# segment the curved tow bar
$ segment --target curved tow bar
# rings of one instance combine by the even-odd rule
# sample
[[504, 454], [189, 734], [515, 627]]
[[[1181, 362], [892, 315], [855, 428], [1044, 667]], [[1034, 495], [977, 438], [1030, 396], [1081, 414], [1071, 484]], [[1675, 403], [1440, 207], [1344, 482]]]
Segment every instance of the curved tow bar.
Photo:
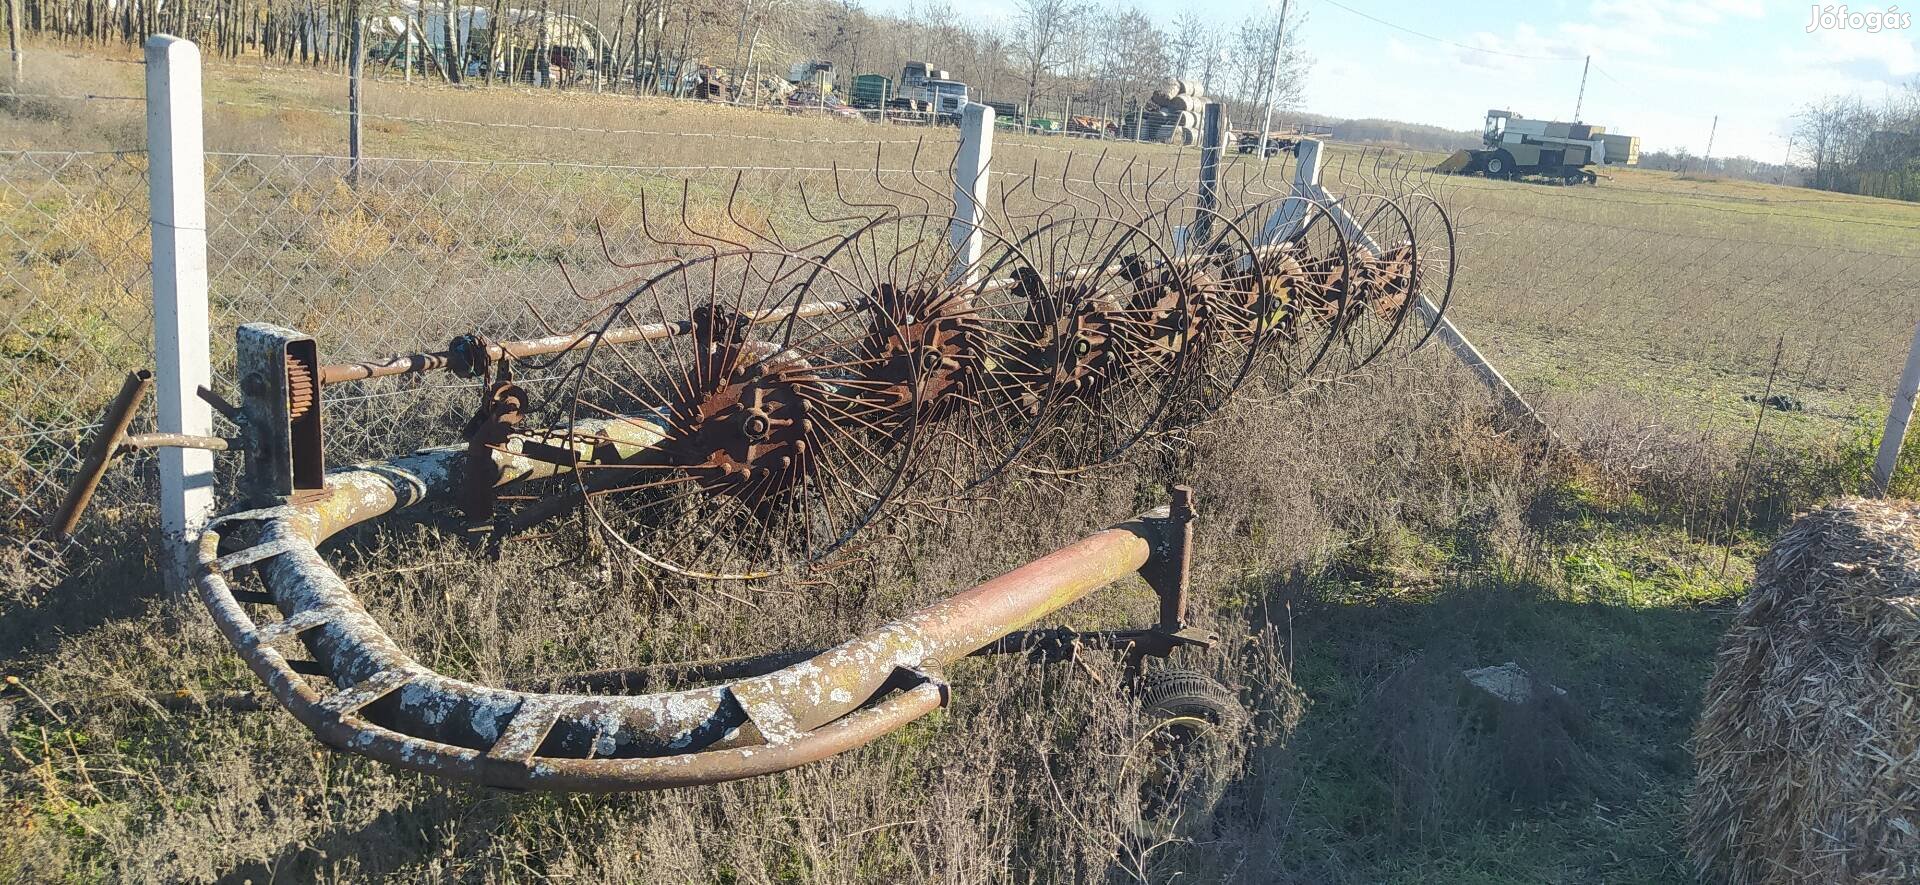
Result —
[[[924, 607], [790, 666], [713, 685], [639, 695], [546, 693], [483, 686], [436, 673], [399, 648], [316, 549], [331, 535], [369, 519], [455, 494], [467, 447], [453, 446], [328, 472], [323, 496], [271, 508], [234, 513], [216, 519], [195, 542], [195, 590], [224, 635], [282, 704], [328, 746], [437, 776], [501, 788], [603, 792], [647, 790], [723, 782], [786, 770], [869, 743], [948, 703], [942, 667], [971, 653], [1017, 650], [1031, 645], [1015, 631], [1131, 573], [1140, 572], [1161, 596], [1161, 620], [1156, 627], [1097, 637], [1137, 658], [1209, 640], [1183, 623], [1192, 506], [1186, 489], [1175, 489], [1175, 502], [1079, 540], [1022, 567]], [[566, 469], [520, 456], [513, 445], [492, 452], [502, 485]], [[597, 429], [601, 437], [639, 448], [658, 441], [657, 426], [645, 420], [614, 420]], [[258, 570], [268, 593], [232, 589], [226, 575], [250, 565]], [[242, 525], [256, 527], [250, 546], [222, 555], [220, 543]], [[263, 623], [248, 612], [247, 604], [276, 608], [280, 618]], [[283, 651], [296, 639], [313, 661], [291, 661]]]

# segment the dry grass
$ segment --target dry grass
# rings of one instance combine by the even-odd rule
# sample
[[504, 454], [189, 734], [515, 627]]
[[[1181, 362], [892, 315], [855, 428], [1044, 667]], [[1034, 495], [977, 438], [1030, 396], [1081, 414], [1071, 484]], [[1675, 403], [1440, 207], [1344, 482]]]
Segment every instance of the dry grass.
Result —
[[[128, 470], [91, 527], [92, 559], [51, 580], [10, 548], [0, 562], [0, 659], [44, 700], [0, 692], [0, 880], [635, 880], [679, 882], [1650, 881], [1679, 876], [1681, 748], [1730, 582], [1714, 578], [1725, 520], [1757, 394], [1775, 335], [1792, 331], [1786, 375], [1811, 412], [1767, 418], [1780, 433], [1733, 528], [1854, 481], [1829, 436], [1878, 398], [1913, 277], [1905, 256], [1860, 263], [1829, 244], [1895, 252], [1912, 207], [1794, 201], [1802, 192], [1634, 175], [1594, 190], [1464, 181], [1451, 198], [1463, 227], [1457, 314], [1468, 333], [1546, 406], [1582, 463], [1543, 460], [1437, 352], [1301, 396], [1245, 400], [1228, 419], [1195, 432], [1191, 451], [1147, 450], [1099, 481], [1061, 489], [1014, 483], [994, 509], [891, 543], [826, 586], [757, 594], [754, 608], [653, 587], [654, 579], [536, 545], [489, 565], [436, 533], [398, 525], [358, 534], [337, 556], [393, 635], [431, 665], [482, 680], [823, 644], [1161, 500], [1168, 481], [1195, 484], [1203, 506], [1199, 616], [1228, 639], [1198, 662], [1239, 692], [1257, 722], [1245, 772], [1217, 826], [1164, 845], [1126, 837], [1131, 801], [1114, 759], [1130, 733], [1126, 700], [1082, 671], [994, 660], [958, 669], [954, 709], [895, 738], [817, 767], [743, 784], [635, 798], [511, 796], [441, 784], [320, 751], [286, 713], [229, 710], [218, 699], [256, 686], [195, 608], [154, 597], [145, 534], [152, 492]], [[797, 191], [830, 192], [830, 166], [939, 169], [952, 135], [613, 96], [371, 86], [371, 161], [359, 190], [344, 191], [344, 81], [297, 72], [209, 67], [211, 177], [217, 342], [237, 320], [270, 319], [315, 333], [329, 359], [413, 349], [471, 329], [511, 337], [539, 330], [519, 299], [568, 304], [554, 259], [568, 260], [584, 289], [619, 279], [597, 256], [596, 219], [626, 259], [659, 254], [639, 231], [639, 196], [656, 209], [689, 193], [689, 228], [719, 227], [737, 173], [669, 167], [778, 167], [741, 173], [745, 221], [808, 227]], [[145, 317], [115, 299], [140, 290], [135, 252], [112, 243], [144, 214], [138, 170], [119, 157], [60, 169], [9, 167], [45, 189], [0, 193], [0, 224], [30, 245], [0, 273], [7, 316], [0, 425], [47, 426], [42, 389], [101, 391], [145, 357]], [[335, 461], [452, 439], [473, 389], [395, 382], [365, 385], [327, 415]], [[1491, 729], [1459, 705], [1447, 673], [1514, 659], [1570, 690], [1592, 726]], [[53, 101], [0, 107], [0, 148], [120, 149], [138, 144], [138, 106]], [[62, 91], [138, 92], [138, 68], [72, 58], [35, 69]], [[1076, 628], [1139, 624], [1153, 611], [1145, 588], [1129, 584], [1062, 615]], [[997, 169], [1060, 168], [1073, 141], [1002, 136]], [[1123, 144], [1106, 170], [1134, 157], [1190, 169], [1191, 153]], [[34, 464], [57, 463], [73, 439], [23, 453]], [[96, 402], [60, 401], [63, 420], [89, 420]], [[1356, 159], [1330, 179], [1371, 189]], [[515, 127], [476, 127], [390, 118], [504, 121]]]
[[[16, 587], [0, 619], [0, 640], [24, 681], [51, 709], [16, 691], [0, 699], [14, 760], [3, 767], [8, 799], [5, 867], [16, 878], [209, 880], [222, 877], [340, 880], [446, 878], [480, 881], [568, 879], [740, 882], [1162, 881], [1178, 872], [1196, 881], [1270, 881], [1275, 870], [1301, 867], [1275, 855], [1275, 834], [1291, 827], [1293, 761], [1284, 748], [1304, 706], [1291, 678], [1288, 628], [1268, 611], [1288, 573], [1317, 568], [1354, 542], [1406, 524], [1452, 523], [1459, 512], [1507, 512], [1489, 545], [1521, 548], [1515, 514], [1533, 481], [1514, 447], [1486, 429], [1487, 401], [1470, 383], [1427, 361], [1279, 405], [1249, 406], [1203, 432], [1191, 460], [1148, 452], [1101, 480], [1055, 490], [1010, 484], [1000, 505], [1028, 514], [1017, 522], [966, 518], [818, 588], [757, 594], [754, 609], [708, 597], [643, 590], [656, 576], [622, 575], [531, 545], [492, 565], [434, 534], [401, 526], [365, 534], [338, 555], [357, 591], [400, 641], [441, 670], [490, 682], [570, 670], [820, 644], [1000, 570], [1160, 497], [1168, 480], [1193, 482], [1203, 503], [1198, 618], [1227, 637], [1215, 653], [1187, 659], [1232, 685], [1255, 714], [1254, 758], [1222, 821], [1174, 842], [1146, 844], [1128, 835], [1134, 806], [1120, 762], [1132, 730], [1113, 666], [1037, 668], [1015, 660], [973, 661], [954, 672], [956, 707], [889, 740], [821, 765], [738, 785], [623, 798], [512, 796], [445, 785], [320, 750], [286, 714], [153, 702], [179, 689], [204, 698], [255, 687], [195, 608], [162, 599], [137, 599], [116, 609], [77, 608], [89, 591], [140, 575], [140, 562], [101, 563], [52, 595]], [[1070, 610], [1059, 620], [1081, 628], [1140, 623], [1152, 617], [1152, 595], [1134, 583]]]
[[1731, 630], [1722, 641], [1695, 744], [1699, 767], [1690, 823], [1692, 853], [1701, 870], [1730, 883], [1846, 882], [1867, 883], [1912, 882], [1920, 873], [1920, 709], [1920, 571], [1920, 519], [1912, 502], [1882, 502], [1853, 498], [1805, 515], [1774, 542]]

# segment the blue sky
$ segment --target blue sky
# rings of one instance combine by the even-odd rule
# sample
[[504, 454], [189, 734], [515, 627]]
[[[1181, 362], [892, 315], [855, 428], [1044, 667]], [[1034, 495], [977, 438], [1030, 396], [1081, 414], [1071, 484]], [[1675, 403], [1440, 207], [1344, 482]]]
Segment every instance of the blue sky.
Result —
[[[1815, 4], [1758, 0], [1534, 0], [1530, 2], [1435, 3], [1416, 0], [1293, 0], [1289, 17], [1306, 16], [1300, 34], [1316, 61], [1305, 93], [1304, 110], [1346, 117], [1374, 116], [1474, 130], [1488, 108], [1507, 108], [1530, 117], [1571, 118], [1585, 54], [1594, 56], [1582, 116], [1585, 121], [1643, 138], [1643, 148], [1705, 150], [1715, 114], [1720, 117], [1714, 155], [1743, 154], [1776, 163], [1785, 155], [1789, 118], [1799, 107], [1826, 94], [1857, 93], [1874, 102], [1920, 74], [1920, 21], [1906, 29], [1808, 29]], [[1243, 0], [1136, 0], [1133, 4], [1165, 24], [1184, 8], [1197, 8], [1224, 21], [1238, 20], [1251, 6]], [[1002, 21], [1011, 20], [1013, 0], [976, 0], [968, 5]], [[1884, 12], [1898, 4], [1848, 3], [1849, 13]], [[908, 0], [869, 0], [877, 10], [903, 10]], [[1343, 6], [1407, 30], [1374, 21]]]

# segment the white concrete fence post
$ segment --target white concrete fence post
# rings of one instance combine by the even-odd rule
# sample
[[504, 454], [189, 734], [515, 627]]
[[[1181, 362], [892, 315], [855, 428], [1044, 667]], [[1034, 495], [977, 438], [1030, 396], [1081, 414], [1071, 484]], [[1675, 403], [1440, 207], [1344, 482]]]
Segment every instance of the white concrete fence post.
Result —
[[1301, 139], [1296, 144], [1295, 176], [1289, 196], [1267, 219], [1257, 237], [1257, 243], [1262, 245], [1283, 241], [1292, 236], [1297, 226], [1305, 220], [1309, 203], [1321, 201], [1324, 192], [1320, 186], [1320, 142], [1310, 139]]
[[995, 118], [995, 111], [985, 104], [967, 103], [962, 112], [960, 145], [955, 159], [955, 217], [950, 234], [954, 260], [950, 280], [972, 285], [975, 281], [983, 247], [981, 227], [989, 194], [989, 185]]
[[[211, 408], [197, 396], [197, 387], [211, 384], [201, 56], [194, 42], [167, 35], [155, 35], [145, 42], [146, 88], [157, 420], [160, 433], [213, 436]], [[185, 593], [190, 561], [186, 542], [198, 535], [213, 509], [213, 453], [208, 450], [167, 447], [159, 450], [163, 567], [169, 588]]]
[[1884, 497], [1889, 490], [1920, 389], [1920, 325], [1916, 325], [1908, 356], [1891, 405], [1873, 468], [1871, 492], [1878, 497]]

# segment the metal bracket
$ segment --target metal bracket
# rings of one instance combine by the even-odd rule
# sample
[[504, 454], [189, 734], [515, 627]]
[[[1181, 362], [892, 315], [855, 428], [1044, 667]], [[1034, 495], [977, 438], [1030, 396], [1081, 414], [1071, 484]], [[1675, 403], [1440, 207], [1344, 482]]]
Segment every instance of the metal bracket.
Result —
[[1193, 504], [1192, 488], [1184, 485], [1174, 485], [1171, 491], [1171, 503], [1165, 516], [1150, 515], [1141, 518], [1154, 530], [1153, 552], [1147, 563], [1137, 570], [1159, 597], [1159, 621], [1155, 629], [1176, 635], [1186, 627], [1188, 588], [1191, 567], [1192, 523], [1197, 514]]
[[493, 452], [506, 446], [523, 417], [529, 399], [525, 389], [509, 381], [500, 381], [487, 386], [481, 409], [467, 422], [462, 434], [469, 444], [463, 466], [463, 479], [460, 500], [470, 527], [490, 529], [493, 521], [501, 470], [493, 457]]
[[325, 491], [325, 464], [322, 447], [321, 386], [319, 382], [317, 345], [312, 338], [295, 331], [267, 323], [248, 323], [236, 329], [236, 346], [247, 464], [246, 485], [252, 497], [265, 501], [302, 502], [319, 498]]

